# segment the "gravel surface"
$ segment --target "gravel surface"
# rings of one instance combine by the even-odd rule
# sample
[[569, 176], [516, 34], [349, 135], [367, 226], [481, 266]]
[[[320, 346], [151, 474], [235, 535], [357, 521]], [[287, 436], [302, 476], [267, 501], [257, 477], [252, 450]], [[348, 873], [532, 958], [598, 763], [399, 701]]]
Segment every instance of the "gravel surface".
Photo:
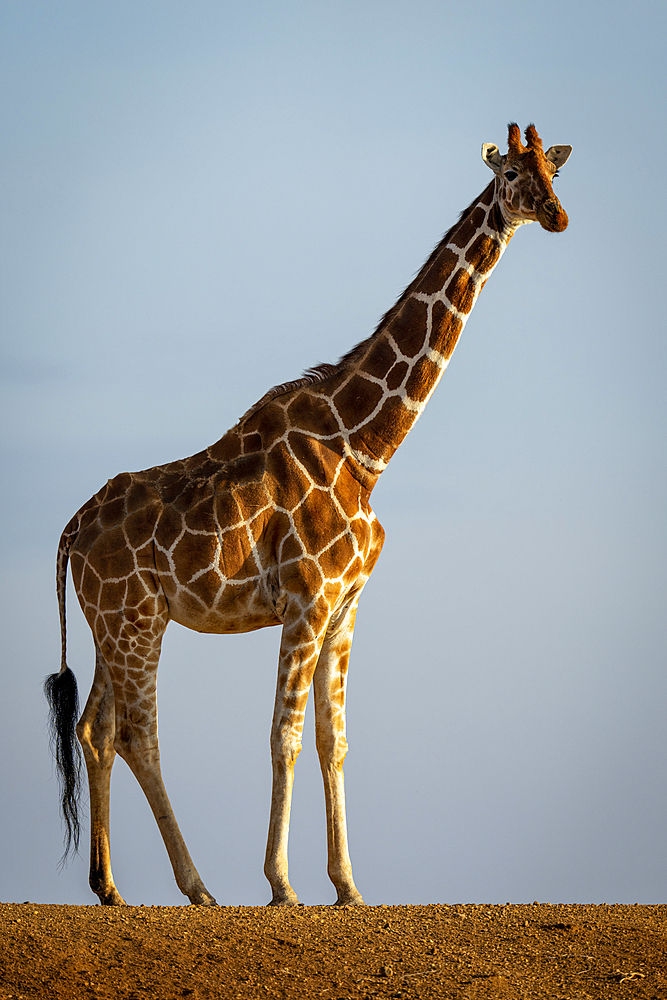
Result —
[[356, 998], [542, 998], [550, 1000], [577, 1000], [581, 998], [667, 998], [667, 906], [589, 905], [492, 905], [262, 908], [248, 907], [119, 907], [38, 905], [0, 903], [0, 1000], [102, 998], [106, 1000], [175, 1000], [179, 998], [327, 998], [345, 1000]]

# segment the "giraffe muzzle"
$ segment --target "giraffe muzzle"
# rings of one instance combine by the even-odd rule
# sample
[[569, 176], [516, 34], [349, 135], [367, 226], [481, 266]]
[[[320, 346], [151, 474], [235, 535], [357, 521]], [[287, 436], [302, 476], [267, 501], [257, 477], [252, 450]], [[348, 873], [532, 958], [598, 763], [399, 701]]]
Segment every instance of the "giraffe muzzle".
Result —
[[537, 218], [541, 226], [546, 230], [550, 232], [562, 232], [567, 228], [569, 220], [566, 213], [556, 198], [552, 198], [544, 202], [537, 210]]

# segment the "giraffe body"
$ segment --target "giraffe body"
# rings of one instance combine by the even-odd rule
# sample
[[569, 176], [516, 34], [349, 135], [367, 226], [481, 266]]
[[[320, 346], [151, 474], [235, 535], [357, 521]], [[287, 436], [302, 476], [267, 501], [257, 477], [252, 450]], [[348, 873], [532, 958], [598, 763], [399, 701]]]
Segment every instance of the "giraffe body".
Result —
[[92, 690], [76, 729], [88, 769], [91, 815], [91, 886], [104, 904], [122, 904], [111, 873], [109, 845], [109, 781], [116, 752], [123, 756], [142, 786], [161, 830], [179, 887], [193, 904], [214, 903], [187, 851], [162, 782], [158, 749], [156, 683], [161, 641], [170, 619], [199, 632], [236, 633], [283, 625], [272, 735], [273, 788], [265, 868], [275, 905], [298, 903], [287, 874], [287, 843], [294, 763], [300, 750], [306, 703], [311, 685], [314, 689], [317, 750], [323, 775], [327, 816], [328, 870], [342, 904], [363, 903], [354, 883], [347, 845], [343, 780], [346, 675], [358, 600], [383, 546], [384, 532], [370, 506], [370, 494], [383, 469], [424, 408], [447, 365], [474, 302], [518, 225], [536, 219], [551, 232], [565, 229], [568, 220], [550, 186], [553, 173], [569, 156], [570, 147], [553, 147], [545, 154], [533, 125], [526, 130], [527, 148], [512, 124], [507, 155], [502, 157], [495, 146], [483, 146], [483, 157], [497, 176], [449, 231], [396, 305], [386, 314], [374, 334], [334, 365], [323, 365], [293, 383], [275, 387], [214, 445], [187, 459], [114, 478], [76, 513], [63, 533], [58, 551], [57, 582], [63, 637], [62, 671], [46, 681], [53, 709], [68, 836], [78, 838], [76, 803], [76, 750], [71, 732], [75, 683], [65, 661], [65, 585], [68, 561], [80, 603], [95, 639], [96, 667]]

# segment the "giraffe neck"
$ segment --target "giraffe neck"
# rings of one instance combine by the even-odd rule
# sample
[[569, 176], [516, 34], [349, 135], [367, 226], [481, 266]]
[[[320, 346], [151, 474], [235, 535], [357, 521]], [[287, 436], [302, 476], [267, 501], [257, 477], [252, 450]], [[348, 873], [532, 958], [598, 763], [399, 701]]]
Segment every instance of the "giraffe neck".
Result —
[[515, 229], [504, 220], [496, 200], [495, 179], [448, 232], [419, 273], [392, 309], [383, 318], [374, 334], [343, 359], [338, 373], [331, 381], [331, 400], [345, 429], [348, 453], [369, 490], [420, 415], [442, 375], [479, 293], [501, 256]]
[[349, 472], [368, 494], [391, 458], [420, 415], [448, 363], [477, 296], [517, 228], [504, 219], [497, 201], [496, 179], [461, 215], [459, 221], [448, 231], [402, 296], [383, 318], [374, 333], [344, 356], [337, 365], [319, 365], [300, 379], [273, 387], [215, 444], [184, 462], [184, 472], [193, 475], [209, 468], [208, 463], [228, 462], [267, 452], [281, 439], [321, 486], [342, 459]]

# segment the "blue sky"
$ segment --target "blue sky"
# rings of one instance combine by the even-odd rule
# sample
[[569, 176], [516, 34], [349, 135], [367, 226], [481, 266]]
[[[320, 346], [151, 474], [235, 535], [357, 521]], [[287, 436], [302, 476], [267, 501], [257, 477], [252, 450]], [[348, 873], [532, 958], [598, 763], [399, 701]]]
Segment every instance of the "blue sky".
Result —
[[[476, 306], [451, 364], [424, 415], [376, 486], [372, 503], [387, 533], [385, 549], [359, 608], [349, 687], [347, 783], [351, 853], [357, 884], [369, 903], [551, 901], [660, 902], [667, 894], [665, 770], [665, 326], [664, 307], [665, 5], [519, 2], [214, 3], [5, 0], [0, 13], [3, 154], [2, 323], [2, 591], [4, 696], [0, 704], [2, 901], [95, 902], [87, 887], [87, 851], [58, 874], [61, 834], [40, 682], [59, 665], [59, 635], [53, 579], [56, 541], [73, 512], [112, 475], [191, 454], [218, 438], [266, 389], [321, 361], [333, 361], [368, 333], [403, 290], [441, 235], [491, 178], [479, 155], [482, 141], [505, 146], [507, 121], [535, 122], [546, 144], [571, 143], [575, 149], [556, 185], [571, 225], [557, 236], [530, 225], [518, 233]], [[204, 637], [171, 625], [160, 670], [160, 726], [164, 776], [183, 833], [206, 884], [222, 903], [258, 904], [269, 900], [262, 869], [270, 793], [269, 735], [279, 634]], [[120, 759], [113, 779], [112, 844], [116, 881], [129, 903], [181, 903], [154, 821], [137, 785]], [[323, 799], [309, 716], [296, 778], [290, 850], [292, 884], [306, 904], [334, 901], [326, 873]], [[70, 590], [70, 661], [85, 699], [94, 666], [90, 635]]]

